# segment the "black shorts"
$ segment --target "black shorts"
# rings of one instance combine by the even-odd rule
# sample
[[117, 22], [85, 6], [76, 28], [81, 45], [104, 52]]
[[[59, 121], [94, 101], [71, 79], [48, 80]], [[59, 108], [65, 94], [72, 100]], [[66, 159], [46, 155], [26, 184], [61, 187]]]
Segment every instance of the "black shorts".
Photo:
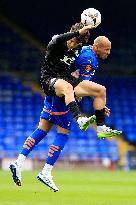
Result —
[[74, 89], [81, 81], [82, 83], [82, 79], [73, 77], [74, 76], [58, 77], [58, 75], [55, 79], [55, 77], [48, 77], [45, 82], [43, 82], [42, 81], [41, 86], [45, 94], [49, 96], [56, 96], [56, 94], [54, 86], [55, 82], [59, 79], [62, 79], [66, 81], [72, 85]]

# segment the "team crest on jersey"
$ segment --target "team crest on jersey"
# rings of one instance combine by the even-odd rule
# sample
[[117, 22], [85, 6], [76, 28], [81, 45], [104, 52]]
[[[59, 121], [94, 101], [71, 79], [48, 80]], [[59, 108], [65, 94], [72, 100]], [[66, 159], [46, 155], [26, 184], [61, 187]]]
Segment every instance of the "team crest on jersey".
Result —
[[71, 58], [65, 55], [64, 54], [64, 58], [62, 59], [60, 59], [60, 60], [70, 66], [74, 61], [76, 59], [73, 57]]
[[74, 51], [75, 57], [71, 57], [66, 55], [65, 54], [63, 59], [60, 59], [61, 61], [65, 63], [69, 66], [74, 62], [76, 56], [77, 57], [79, 55], [78, 50], [76, 50]]
[[85, 70], [86, 72], [90, 72], [91, 68], [91, 65], [89, 63], [87, 66], [86, 64]]

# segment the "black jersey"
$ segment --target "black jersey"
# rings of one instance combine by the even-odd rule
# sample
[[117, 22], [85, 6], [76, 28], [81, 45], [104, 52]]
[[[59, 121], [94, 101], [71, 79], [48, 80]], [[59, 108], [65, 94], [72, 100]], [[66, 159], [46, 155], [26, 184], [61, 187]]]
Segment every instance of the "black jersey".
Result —
[[47, 50], [44, 63], [41, 70], [41, 81], [43, 81], [45, 82], [48, 77], [62, 77], [70, 75], [71, 72], [74, 71], [71, 65], [75, 58], [78, 51], [76, 50], [68, 50], [67, 45], [67, 41], [71, 39], [80, 35], [79, 32], [71, 32], [63, 34], [54, 36], [47, 46]]

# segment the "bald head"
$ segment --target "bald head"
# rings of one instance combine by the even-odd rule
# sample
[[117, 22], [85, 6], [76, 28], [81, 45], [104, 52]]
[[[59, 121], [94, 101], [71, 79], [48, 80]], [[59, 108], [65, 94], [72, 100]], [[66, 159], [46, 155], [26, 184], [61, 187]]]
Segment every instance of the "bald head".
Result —
[[94, 45], [101, 46], [107, 45], [111, 45], [111, 43], [107, 37], [103, 36], [98, 36], [94, 41]]
[[96, 54], [99, 58], [106, 59], [110, 53], [111, 47], [111, 43], [107, 37], [103, 36], [98, 36], [94, 41], [93, 45], [93, 49]]

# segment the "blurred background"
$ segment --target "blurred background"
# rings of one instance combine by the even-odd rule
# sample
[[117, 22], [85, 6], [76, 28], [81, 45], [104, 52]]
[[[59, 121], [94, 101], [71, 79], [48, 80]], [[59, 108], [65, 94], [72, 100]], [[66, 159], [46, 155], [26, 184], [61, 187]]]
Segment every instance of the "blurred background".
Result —
[[[102, 17], [102, 22], [99, 27], [91, 31], [90, 44], [92, 44], [94, 39], [99, 35], [105, 35], [112, 41], [112, 50], [109, 59], [104, 62], [100, 62], [100, 69], [96, 74], [95, 81], [105, 85], [107, 89], [107, 105], [111, 110], [111, 115], [106, 123], [116, 129], [124, 130], [121, 137], [109, 139], [98, 139], [93, 128], [89, 128], [88, 132], [81, 132], [78, 127], [74, 124], [70, 135], [70, 139], [63, 152], [56, 166], [63, 168], [85, 167], [95, 169], [109, 169], [114, 170], [118, 169], [129, 170], [136, 168], [136, 91], [136, 40], [135, 42], [136, 30], [135, 21], [136, 17], [135, 10], [136, 2], [132, 0], [127, 1], [119, 0], [116, 4], [115, 1], [75, 0], [64, 1], [60, 0], [56, 1], [42, 0], [37, 1], [15, 0], [0, 0], [0, 167], [4, 169], [8, 167], [8, 162], [17, 156], [26, 138], [34, 131], [38, 124], [41, 110], [42, 111], [44, 95], [40, 89], [40, 70], [47, 44], [53, 35], [63, 33], [68, 31], [72, 24], [80, 21], [80, 15], [84, 9], [91, 7], [98, 9], [101, 13]], [[56, 134], [55, 126], [48, 135], [34, 150], [30, 155], [28, 163], [26, 168], [32, 169], [38, 167], [46, 158], [49, 147]], [[85, 113], [91, 107], [87, 104], [84, 111]]]

